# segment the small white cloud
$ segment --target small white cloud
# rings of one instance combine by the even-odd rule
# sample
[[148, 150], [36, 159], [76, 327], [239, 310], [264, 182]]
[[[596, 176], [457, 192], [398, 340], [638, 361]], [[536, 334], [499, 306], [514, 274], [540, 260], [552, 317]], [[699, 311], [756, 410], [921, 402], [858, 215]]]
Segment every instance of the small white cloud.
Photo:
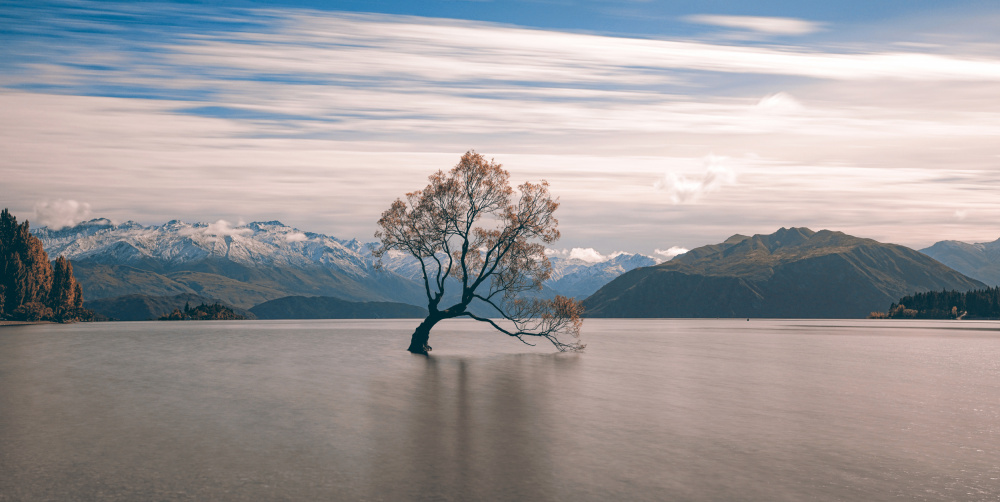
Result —
[[287, 242], [302, 242], [310, 240], [305, 234], [301, 232], [294, 232], [288, 233], [285, 237]]
[[823, 30], [823, 23], [816, 22], [793, 18], [744, 16], [710, 15], [692, 15], [683, 18], [686, 22], [746, 30], [769, 35], [805, 35]]
[[723, 165], [728, 158], [709, 155], [704, 158], [704, 171], [697, 176], [691, 177], [669, 171], [664, 177], [657, 180], [654, 184], [654, 188], [666, 191], [674, 204], [683, 204], [696, 201], [706, 193], [714, 191], [724, 186], [736, 184], [736, 172], [732, 169]]
[[657, 249], [653, 253], [663, 256], [668, 260], [673, 258], [681, 254], [687, 253], [689, 250], [685, 248], [677, 246], [673, 246], [665, 250]]
[[566, 257], [570, 252], [566, 249], [559, 250], [557, 249], [553, 249], [545, 248], [544, 254], [548, 257]]
[[795, 112], [801, 111], [804, 108], [800, 102], [791, 95], [785, 92], [780, 92], [763, 97], [756, 105], [755, 110], [768, 114], [777, 114]]
[[232, 227], [231, 223], [225, 220], [220, 219], [214, 223], [208, 224], [202, 232], [203, 234], [223, 237], [243, 234], [252, 233], [252, 229], [246, 228]]
[[968, 216], [968, 210], [956, 210], [954, 213], [954, 218], [960, 221], [964, 221]]
[[90, 204], [79, 202], [75, 200], [68, 200], [59, 199], [52, 201], [43, 201], [36, 203], [34, 207], [35, 217], [35, 222], [40, 226], [45, 226], [55, 230], [76, 225], [89, 217], [91, 209]]
[[607, 260], [608, 258], [592, 248], [573, 248], [569, 253], [569, 259], [577, 259], [583, 261], [594, 263], [601, 262]]

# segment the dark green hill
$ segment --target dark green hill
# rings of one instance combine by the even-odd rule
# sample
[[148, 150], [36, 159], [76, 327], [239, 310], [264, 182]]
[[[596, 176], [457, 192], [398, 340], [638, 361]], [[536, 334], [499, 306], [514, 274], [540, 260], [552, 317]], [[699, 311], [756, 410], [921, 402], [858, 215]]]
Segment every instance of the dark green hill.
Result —
[[[111, 298], [105, 298], [84, 302], [85, 307], [105, 316], [123, 321], [134, 321], [153, 320], [169, 314], [176, 309], [184, 310], [186, 304], [192, 307], [204, 304], [212, 305], [219, 302], [219, 300], [189, 293], [183, 293], [175, 295], [150, 295], [132, 294]], [[236, 313], [250, 319], [255, 319], [254, 314], [247, 310], [226, 305]]]
[[250, 309], [259, 319], [340, 319], [363, 318], [423, 318], [427, 316], [427, 310], [423, 308], [401, 303], [389, 302], [354, 302], [331, 297], [318, 296], [316, 297], [290, 296], [265, 302]]
[[983, 287], [982, 283], [957, 272], [923, 254], [903, 246], [882, 243], [827, 230], [816, 232], [806, 228], [783, 228], [770, 235], [734, 236], [719, 244], [700, 247], [657, 266], [636, 269], [617, 278], [583, 302], [589, 317], [760, 317], [783, 318], [862, 318], [904, 295], [922, 291], [947, 289], [963, 291]]

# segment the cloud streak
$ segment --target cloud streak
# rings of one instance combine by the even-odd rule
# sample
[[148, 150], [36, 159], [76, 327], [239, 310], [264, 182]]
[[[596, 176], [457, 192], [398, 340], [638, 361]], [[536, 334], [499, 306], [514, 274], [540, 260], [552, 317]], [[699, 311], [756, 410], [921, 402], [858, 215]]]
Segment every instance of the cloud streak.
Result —
[[694, 15], [683, 17], [686, 22], [747, 30], [772, 35], [788, 35], [797, 36], [811, 34], [822, 30], [824, 24], [800, 19], [777, 17], [733, 16], [721, 15]]
[[[367, 85], [394, 82], [482, 83], [491, 82], [546, 82], [552, 84], [609, 84], [637, 87], [677, 83], [681, 77], [673, 72], [691, 70], [732, 73], [752, 73], [846, 80], [876, 79], [956, 81], [969, 80], [1000, 81], [1000, 63], [997, 59], [956, 57], [939, 54], [878, 50], [866, 52], [830, 52], [815, 49], [725, 45], [694, 41], [637, 39], [527, 29], [476, 22], [435, 20], [397, 16], [309, 12], [279, 16], [279, 33], [245, 34], [238, 40], [215, 40], [211, 38], [166, 46], [172, 63], [254, 74], [293, 74]], [[777, 18], [752, 18], [762, 20], [758, 26], [779, 25]]]

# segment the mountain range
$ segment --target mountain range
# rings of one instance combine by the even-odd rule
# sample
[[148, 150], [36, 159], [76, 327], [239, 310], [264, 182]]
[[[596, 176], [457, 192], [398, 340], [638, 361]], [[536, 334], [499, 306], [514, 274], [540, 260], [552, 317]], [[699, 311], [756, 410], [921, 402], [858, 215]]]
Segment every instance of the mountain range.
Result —
[[[1000, 282], [1000, 241], [977, 244], [943, 241], [921, 251], [826, 230], [815, 232], [806, 228], [783, 228], [771, 235], [735, 235], [722, 243], [700, 247], [665, 262], [641, 254], [617, 253], [598, 261], [579, 259], [565, 253], [550, 256], [553, 273], [538, 296], [565, 295], [581, 299], [592, 317], [862, 317], [907, 294], [934, 289], [966, 290]], [[273, 220], [232, 226], [222, 221], [210, 224], [175, 221], [147, 226], [132, 221], [119, 224], [99, 218], [62, 230], [32, 229], [50, 255], [70, 258], [89, 305], [100, 306], [99, 312], [118, 318], [142, 318], [178, 301], [179, 295], [226, 304], [244, 311], [273, 300], [291, 297], [328, 297], [350, 302], [390, 302], [425, 307], [418, 262], [405, 253], [389, 252], [378, 268], [372, 250], [374, 245], [296, 229]], [[271, 315], [311, 316], [342, 312], [369, 312], [371, 306], [334, 304], [299, 299], [286, 302]], [[369, 314], [380, 316], [389, 311], [415, 313], [401, 307], [379, 307], [390, 309]], [[133, 316], [124, 313], [130, 308], [137, 309]]]
[[964, 274], [977, 279], [991, 286], [1000, 285], [1000, 239], [992, 242], [980, 243], [968, 243], [952, 240], [941, 241], [920, 251]]
[[132, 222], [117, 224], [98, 218], [71, 228], [53, 231], [42, 227], [34, 232], [52, 256], [62, 255], [70, 259], [88, 300], [132, 294], [169, 295], [188, 293], [219, 299], [234, 306], [247, 308], [271, 299], [292, 295], [332, 295], [354, 301], [411, 301], [422, 293], [417, 284], [388, 270], [376, 270], [370, 249], [356, 240], [346, 241], [319, 234], [303, 232], [274, 221], [253, 223], [233, 228], [223, 222], [212, 224], [171, 221], [163, 225], [145, 226]]
[[963, 291], [985, 287], [983, 283], [966, 276], [923, 254], [903, 246], [888, 244], [827, 230], [815, 232], [807, 228], [783, 228], [770, 235], [735, 235], [721, 243], [697, 248], [659, 265], [632, 270], [613, 280], [584, 301], [586, 315], [594, 317], [758, 317], [781, 318], [857, 318], [884, 309], [904, 295], [922, 291], [947, 289]]
[[549, 257], [553, 270], [552, 274], [546, 285], [562, 295], [582, 300], [595, 292], [601, 287], [622, 274], [637, 268], [656, 265], [660, 261], [652, 257], [644, 255], [618, 252], [599, 262], [591, 262], [577, 258]]
[[[43, 227], [32, 230], [51, 256], [64, 256], [73, 261], [74, 271], [88, 301], [125, 297], [133, 294], [160, 298], [159, 303], [177, 303], [166, 299], [185, 294], [207, 298], [238, 308], [247, 309], [271, 300], [292, 296], [327, 296], [355, 302], [398, 302], [424, 307], [426, 303], [418, 262], [407, 254], [392, 251], [384, 257], [380, 269], [372, 253], [373, 245], [300, 230], [275, 221], [257, 222], [234, 226], [224, 223], [187, 223], [175, 220], [164, 224], [147, 226], [132, 221], [116, 224], [106, 219], [95, 219], [69, 228], [54, 230]], [[581, 298], [588, 296], [610, 280], [628, 270], [657, 263], [654, 258], [637, 254], [619, 253], [603, 261], [591, 262], [575, 258], [552, 257], [553, 273], [540, 296], [549, 297], [559, 294]], [[109, 312], [123, 313], [105, 302], [97, 304]], [[133, 297], [128, 305], [137, 305]]]

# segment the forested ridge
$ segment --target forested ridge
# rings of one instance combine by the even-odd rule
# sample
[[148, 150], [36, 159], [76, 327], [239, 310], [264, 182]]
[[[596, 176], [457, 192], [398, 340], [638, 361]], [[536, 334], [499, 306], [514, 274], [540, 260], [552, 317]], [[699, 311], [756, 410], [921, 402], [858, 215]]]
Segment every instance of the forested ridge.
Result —
[[94, 320], [94, 313], [84, 308], [82, 288], [73, 275], [72, 264], [61, 255], [51, 263], [40, 240], [29, 232], [29, 221], [18, 224], [16, 218], [5, 208], [0, 215], [0, 319], [28, 321], [47, 320], [65, 322], [84, 320]]
[[895, 303], [891, 304], [888, 312], [875, 312], [869, 317], [882, 318], [950, 319], [965, 318], [988, 319], [1000, 319], [1000, 286], [989, 288], [965, 292], [951, 291], [931, 291], [905, 296]]

